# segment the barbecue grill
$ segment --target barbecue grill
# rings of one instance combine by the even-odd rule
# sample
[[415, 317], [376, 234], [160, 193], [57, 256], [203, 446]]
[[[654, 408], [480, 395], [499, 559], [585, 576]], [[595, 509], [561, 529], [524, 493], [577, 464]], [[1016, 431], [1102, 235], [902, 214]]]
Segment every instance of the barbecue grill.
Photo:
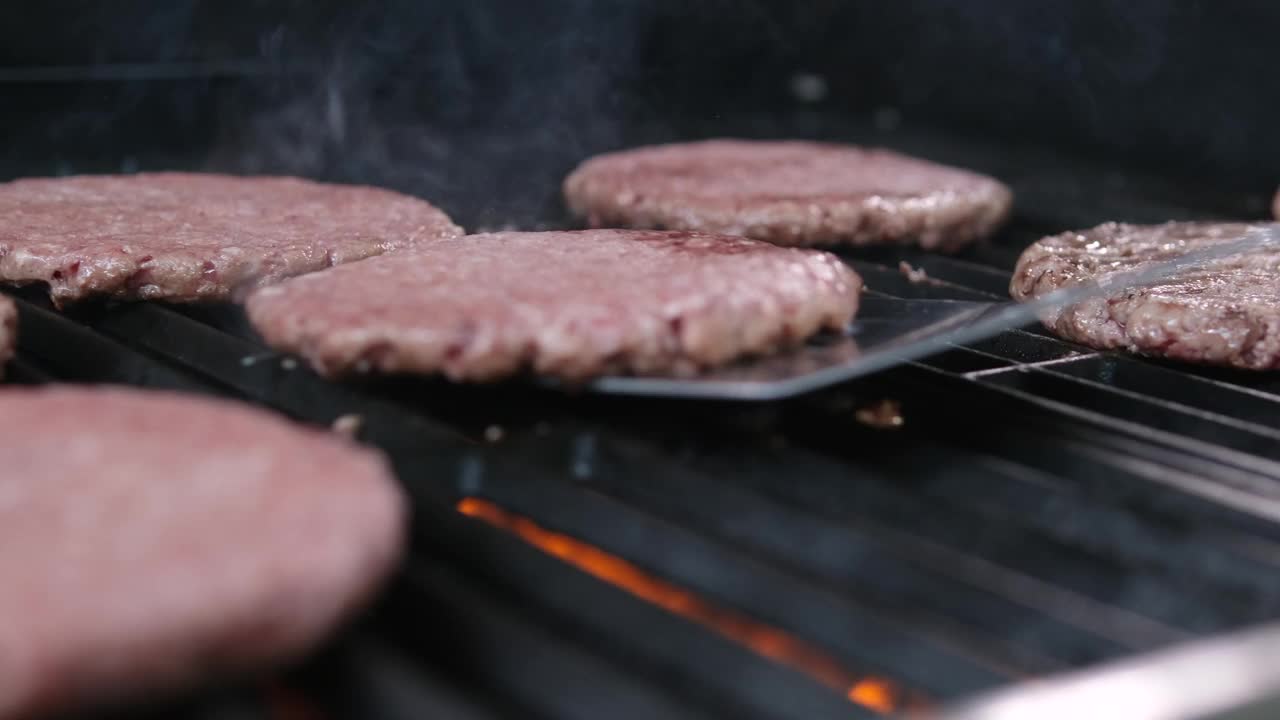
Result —
[[[236, 397], [311, 423], [340, 425], [387, 451], [414, 504], [410, 556], [376, 606], [298, 668], [119, 711], [120, 717], [810, 718], [922, 712], [944, 717], [1269, 717], [1280, 711], [1280, 541], [1280, 376], [1193, 367], [1089, 350], [1030, 326], [797, 398], [763, 404], [607, 396], [512, 383], [484, 388], [399, 378], [336, 384], [263, 347], [234, 306], [91, 305], [55, 312], [39, 289], [5, 290], [20, 300], [21, 338], [8, 382], [110, 382]], [[315, 40], [346, 31], [339, 9], [320, 3], [325, 30], [299, 31], [286, 21], [253, 37], [266, 60], [209, 62], [150, 57], [144, 62], [7, 69], [0, 90], [34, 100], [7, 120], [27, 142], [0, 155], [3, 176], [178, 167], [292, 172], [422, 191], [466, 226], [570, 227], [556, 196], [558, 178], [585, 152], [667, 139], [710, 136], [801, 137], [881, 145], [992, 174], [1012, 186], [1017, 198], [1013, 222], [994, 240], [953, 257], [895, 248], [844, 253], [867, 282], [870, 303], [1004, 300], [1013, 263], [1023, 248], [1044, 235], [1110, 221], [1266, 217], [1272, 186], [1228, 143], [1175, 169], [1149, 163], [1157, 138], [1135, 138], [1133, 155], [1081, 154], [964, 114], [948, 92], [913, 100], [879, 74], [866, 81], [889, 105], [821, 102], [845, 81], [818, 73], [778, 74], [816, 25], [852, 14], [873, 53], [872, 19], [896, 28], [931, 5], [845, 10], [819, 3], [804, 21], [757, 4], [731, 24], [748, 39], [726, 40], [719, 62], [750, 56], [737, 47], [766, 38], [791, 49], [745, 66], [778, 83], [783, 99], [742, 87], [699, 105], [691, 88], [712, 72], [699, 64], [679, 83], [673, 69], [716, 50], [678, 51], [681, 41], [704, 37], [724, 3], [696, 3], [686, 14], [656, 10], [645, 27], [675, 34], [646, 48], [654, 78], [614, 80], [633, 91], [621, 101], [595, 84], [591, 99], [614, 111], [672, 81], [672, 107], [573, 134], [562, 126], [518, 126], [506, 133], [370, 92], [368, 109], [341, 98], [379, 69], [419, 47], [379, 34], [373, 51], [315, 56], [277, 49], [280, 33], [303, 33], [299, 48], [344, 48]], [[130, 96], [138, 101], [98, 127], [118, 148], [91, 153], [55, 128], [31, 129], [69, 99]], [[289, 155], [265, 142], [284, 130], [248, 120], [210, 133], [199, 110], [229, 105], [275, 122], [314, 109], [316, 155]], [[649, 15], [632, 8], [610, 23], [589, 3], [532, 3], [616, 30]], [[491, 10], [421, 12], [453, 19], [458, 57], [475, 60], [474, 18]], [[607, 74], [616, 32], [556, 50], [582, 64], [584, 45]], [[176, 148], [154, 118], [133, 135], [138, 115], [166, 117], [201, 139], [199, 148]], [[1203, 16], [1153, 11], [1173, 44]], [[507, 91], [524, 75], [507, 69], [487, 79]], [[357, 146], [376, 123], [381, 150], [368, 155]], [[1115, 149], [1064, 121], [1075, 142]], [[901, 261], [928, 273], [923, 283], [906, 278]], [[547, 111], [568, 96], [548, 92]]]

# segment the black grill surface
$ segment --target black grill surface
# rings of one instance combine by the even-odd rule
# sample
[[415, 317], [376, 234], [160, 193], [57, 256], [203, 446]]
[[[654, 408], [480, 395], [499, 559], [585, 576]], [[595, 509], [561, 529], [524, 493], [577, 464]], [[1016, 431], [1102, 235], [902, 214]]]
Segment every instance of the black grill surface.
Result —
[[[885, 684], [896, 707], [937, 706], [983, 691], [1277, 618], [1280, 603], [1280, 378], [1168, 364], [1081, 348], [1031, 327], [796, 400], [762, 406], [574, 396], [520, 386], [460, 388], [429, 381], [390, 380], [338, 386], [262, 348], [236, 309], [125, 305], [82, 307], [62, 316], [31, 290], [21, 292], [21, 344], [10, 380], [108, 382], [236, 396], [315, 424], [359, 414], [361, 439], [387, 450], [415, 505], [413, 551], [382, 601], [314, 659], [278, 678], [221, 689], [155, 711], [192, 717], [741, 718], [874, 716], [876, 703], [847, 697], [859, 678]], [[996, 174], [1014, 186], [1019, 202], [1012, 225], [991, 243], [952, 258], [887, 249], [849, 255], [874, 296], [978, 300], [1005, 298], [1009, 272], [1021, 248], [1043, 235], [1106, 221], [1263, 216], [1265, 197], [1224, 192], [992, 143], [901, 133], [877, 141]], [[507, 527], [457, 512], [463, 498], [585, 544], [736, 619], [738, 631], [655, 604], [537, 548]], [[899, 402], [903, 424], [882, 428], [859, 421], [858, 410], [883, 400]], [[822, 660], [803, 661], [747, 637], [766, 631]], [[931, 281], [913, 285], [897, 270], [900, 259], [926, 270]], [[770, 134], [778, 129], [755, 124], [742, 134]], [[791, 134], [818, 130], [802, 117]], [[541, 223], [566, 224], [552, 209]], [[866, 140], [848, 129], [824, 134]]]

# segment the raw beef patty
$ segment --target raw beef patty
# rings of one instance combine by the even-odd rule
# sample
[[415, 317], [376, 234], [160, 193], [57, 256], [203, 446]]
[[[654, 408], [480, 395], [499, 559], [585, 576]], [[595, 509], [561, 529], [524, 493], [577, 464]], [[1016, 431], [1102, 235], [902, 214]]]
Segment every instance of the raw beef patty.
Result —
[[17, 337], [17, 325], [18, 321], [17, 312], [13, 302], [7, 297], [0, 295], [0, 378], [3, 378], [5, 365], [14, 353]]
[[180, 687], [211, 674], [260, 667], [305, 651], [368, 596], [399, 555], [405, 517], [401, 495], [381, 457], [332, 433], [307, 429], [246, 406], [177, 394], [68, 387], [0, 389], [0, 619], [0, 718], [22, 717], [128, 698]]
[[17, 180], [0, 186], [0, 280], [15, 284], [48, 283], [53, 300], [60, 304], [90, 296], [177, 301], [223, 300], [240, 290], [442, 237], [462, 234], [446, 215], [424, 201], [377, 188], [321, 184], [294, 178], [164, 173], [121, 176], [88, 176]]
[[862, 280], [834, 256], [814, 251], [778, 247], [742, 238], [689, 232], [598, 230], [573, 232], [505, 233], [465, 236], [291, 280], [256, 292], [247, 299], [249, 319], [272, 347], [302, 356], [328, 376], [362, 371], [442, 373], [455, 380], [492, 380], [525, 370], [576, 381], [609, 372], [684, 373], [801, 340], [823, 329], [844, 327], [856, 312]]
[[783, 245], [808, 245], [914, 243], [929, 249], [954, 250], [992, 233], [1009, 214], [1012, 194], [1004, 185], [988, 177], [879, 149], [796, 141], [713, 140], [693, 143], [653, 146], [602, 155], [585, 161], [564, 181], [564, 192], [570, 209], [594, 227], [636, 227], [698, 230], [746, 236]]
[[[1081, 303], [1042, 320], [1058, 335], [1096, 348], [1119, 349], [1191, 362], [1233, 366], [1250, 369], [1275, 369], [1280, 363], [1280, 252], [1269, 251], [1228, 258], [1152, 285]], [[1010, 289], [1014, 299], [1028, 300], [1066, 286], [1175, 256], [1203, 246], [1239, 237], [1250, 225], [1222, 223], [1172, 223], [1150, 227], [1110, 223], [1082, 232], [1072, 232], [1040, 240], [1027, 249], [1018, 261]]]

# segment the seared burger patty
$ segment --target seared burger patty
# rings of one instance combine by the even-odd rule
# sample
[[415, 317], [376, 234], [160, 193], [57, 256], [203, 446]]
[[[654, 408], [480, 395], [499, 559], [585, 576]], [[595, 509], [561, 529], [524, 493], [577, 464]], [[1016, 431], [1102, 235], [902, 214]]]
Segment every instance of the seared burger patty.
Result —
[[[1280, 252], [1270, 251], [1232, 257], [1153, 285], [1081, 303], [1043, 319], [1047, 327], [1063, 337], [1100, 349], [1120, 349], [1186, 361], [1261, 370], [1280, 368]], [[1018, 261], [1010, 291], [1015, 300], [1028, 300], [1077, 283], [1182, 254], [1199, 247], [1236, 238], [1252, 227], [1244, 224], [1191, 222], [1144, 226], [1109, 223], [1087, 231], [1067, 233], [1038, 241], [1026, 250]]]
[[47, 283], [53, 300], [60, 304], [90, 296], [177, 301], [224, 300], [240, 290], [462, 232], [441, 211], [421, 200], [375, 188], [321, 184], [295, 178], [273, 177], [248, 178], [203, 174], [160, 173], [132, 175], [29, 179], [0, 184], [0, 280], [13, 284]]
[[311, 647], [365, 599], [388, 572], [399, 554], [406, 517], [402, 497], [382, 457], [329, 432], [308, 429], [246, 406], [178, 394], [66, 387], [0, 389], [0, 618], [0, 718], [42, 715], [179, 688], [218, 673], [242, 671], [292, 658]]
[[455, 380], [490, 381], [525, 370], [576, 381], [611, 372], [685, 373], [799, 341], [825, 328], [843, 328], [856, 312], [862, 280], [850, 269], [829, 253], [775, 247], [743, 238], [688, 232], [599, 230], [574, 232], [494, 233], [443, 241], [298, 278], [256, 292], [247, 299], [249, 319], [272, 347], [301, 355], [325, 375], [355, 372], [442, 373]]
[[715, 140], [639, 148], [597, 156], [584, 162], [564, 182], [564, 193], [570, 209], [594, 227], [630, 227], [684, 229], [742, 235], [783, 245], [854, 245], [912, 243], [929, 249], [954, 250], [992, 233], [1007, 218], [1013, 197], [1007, 187], [988, 177], [880, 149], [797, 141]]

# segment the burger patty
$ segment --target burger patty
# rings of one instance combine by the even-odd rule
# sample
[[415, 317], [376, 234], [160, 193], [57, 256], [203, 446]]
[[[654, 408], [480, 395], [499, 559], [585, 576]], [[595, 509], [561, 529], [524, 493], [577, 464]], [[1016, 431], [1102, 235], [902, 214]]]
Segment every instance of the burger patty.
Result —
[[784, 245], [854, 245], [914, 243], [928, 249], [954, 250], [991, 234], [1008, 216], [1013, 198], [1009, 189], [992, 178], [883, 150], [799, 141], [711, 140], [640, 148], [593, 157], [582, 164], [563, 182], [568, 207], [594, 227], [630, 227], [682, 229], [741, 235]]
[[17, 327], [18, 319], [16, 307], [10, 299], [0, 294], [0, 378], [3, 377], [5, 364], [13, 357], [17, 339]]
[[312, 646], [370, 594], [398, 557], [406, 520], [402, 498], [383, 458], [332, 433], [306, 429], [244, 405], [167, 393], [52, 386], [41, 389], [0, 389], [0, 618], [0, 718], [41, 715], [183, 687], [212, 673], [252, 669], [298, 655]]
[[[1120, 349], [1185, 361], [1260, 370], [1280, 368], [1280, 252], [1273, 250], [1232, 257], [1154, 284], [1083, 302], [1042, 318], [1047, 327], [1063, 337], [1100, 349]], [[1061, 288], [1173, 257], [1204, 246], [1237, 238], [1255, 225], [1193, 222], [1143, 226], [1109, 223], [1084, 232], [1072, 232], [1040, 240], [1025, 250], [1017, 264], [1011, 284], [1011, 295], [1018, 300], [1029, 300]]]
[[441, 211], [421, 200], [376, 188], [321, 184], [295, 178], [273, 177], [246, 178], [204, 174], [161, 173], [120, 176], [85, 176], [20, 180], [0, 185], [0, 280], [15, 284], [47, 283], [54, 303], [61, 304], [90, 296], [177, 301], [223, 300], [240, 290], [462, 232]]
[[844, 328], [856, 311], [862, 281], [850, 268], [828, 253], [778, 247], [742, 238], [691, 232], [595, 230], [574, 232], [494, 233], [448, 240], [290, 280], [252, 294], [247, 301], [249, 319], [272, 347], [303, 356], [321, 373], [332, 376], [351, 372], [442, 373], [455, 380], [486, 381], [527, 370], [574, 381], [613, 372], [685, 373], [802, 340], [824, 328]]

